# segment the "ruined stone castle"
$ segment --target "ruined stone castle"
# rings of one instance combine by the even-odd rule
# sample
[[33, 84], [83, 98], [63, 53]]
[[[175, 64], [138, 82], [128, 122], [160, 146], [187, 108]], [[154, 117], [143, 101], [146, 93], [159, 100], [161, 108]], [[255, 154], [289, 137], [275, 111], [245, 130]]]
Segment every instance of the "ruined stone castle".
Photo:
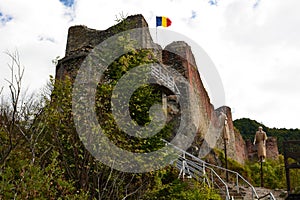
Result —
[[[239, 132], [234, 129], [232, 118], [231, 110], [229, 107], [225, 106], [215, 109], [211, 102], [207, 92], [204, 86], [197, 68], [196, 62], [190, 46], [184, 42], [180, 41], [175, 41], [168, 45], [163, 49], [154, 43], [149, 32], [147, 31], [143, 31], [138, 39], [147, 44], [147, 46], [154, 46], [158, 47], [159, 51], [154, 53], [162, 64], [172, 66], [187, 79], [196, 91], [198, 108], [194, 113], [196, 119], [195, 126], [197, 129], [197, 135], [193, 144], [198, 149], [200, 149], [205, 135], [210, 133], [210, 123], [214, 126], [218, 126], [218, 117], [221, 111], [227, 114], [230, 139], [228, 145], [228, 156], [233, 159], [243, 164], [246, 159], [256, 157], [255, 150], [251, 142], [245, 142]], [[97, 45], [119, 31], [124, 31], [121, 22], [105, 30], [96, 30], [88, 28], [85, 26], [73, 26], [69, 28], [65, 57], [60, 60], [59, 61], [56, 67], [56, 79], [64, 79], [65, 76], [69, 76], [74, 79], [76, 77], [76, 73], [80, 65], [91, 50]], [[128, 25], [125, 29], [143, 28], [147, 28], [148, 24], [142, 15], [133, 15], [135, 16], [130, 16], [125, 19]], [[270, 138], [267, 143], [268, 153], [267, 157], [272, 158], [278, 158], [278, 152], [277, 143], [275, 138]], [[223, 140], [221, 136], [217, 141], [216, 148], [223, 150]], [[176, 54], [172, 53], [172, 51], [180, 52], [181, 57]]]

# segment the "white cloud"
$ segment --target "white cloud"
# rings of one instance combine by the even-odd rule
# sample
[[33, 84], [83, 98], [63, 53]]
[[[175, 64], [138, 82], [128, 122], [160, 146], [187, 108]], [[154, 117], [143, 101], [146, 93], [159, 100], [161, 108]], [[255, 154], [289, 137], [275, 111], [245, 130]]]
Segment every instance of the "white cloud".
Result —
[[155, 16], [160, 15], [169, 17], [172, 21], [172, 26], [167, 29], [186, 35], [200, 45], [213, 60], [222, 79], [227, 97], [227, 105], [234, 109], [233, 118], [249, 117], [265, 123], [267, 126], [300, 128], [297, 118], [300, 108], [297, 104], [300, 100], [298, 75], [300, 71], [299, 64], [300, 42], [298, 38], [300, 34], [300, 15], [298, 11], [300, 2], [296, 0], [283, 1], [279, 0], [256, 0], [246, 1], [234, 0], [218, 1], [217, 6], [211, 5], [208, 1], [184, 0], [155, 0], [151, 1], [141, 0], [118, 0], [114, 1], [106, 0], [75, 0], [75, 4], [67, 0], [29, 0], [25, 1], [11, 0], [0, 0], [0, 22], [0, 65], [1, 69], [0, 80], [0, 85], [4, 84], [3, 78], [8, 77], [8, 69], [6, 64], [10, 59], [2, 52], [18, 50], [21, 56], [21, 61], [26, 67], [26, 77], [25, 84], [32, 89], [38, 88], [48, 80], [49, 74], [55, 75], [55, 68], [50, 61], [57, 56], [64, 57], [68, 27], [75, 24], [82, 24], [95, 29], [105, 29], [116, 23], [115, 18], [121, 13], [128, 15], [142, 13], [151, 28], [155, 28]]
[[13, 52], [18, 49], [22, 63], [25, 67], [25, 85], [32, 90], [38, 89], [39, 88], [46, 83], [50, 74], [54, 74], [55, 67], [52, 65], [51, 60], [58, 56], [63, 56], [68, 26], [69, 18], [64, 14], [68, 12], [68, 10], [65, 6], [58, 1], [42, 1], [32, 0], [24, 2], [22, 1], [10, 1], [4, 0], [0, 2], [0, 11], [8, 14], [14, 18], [4, 26], [0, 28], [1, 47], [0, 51], [1, 71], [1, 85], [5, 85], [3, 78], [9, 76], [9, 70], [7, 66], [9, 59], [7, 55], [3, 52]]
[[[224, 69], [219, 70], [224, 73], [225, 87], [230, 98], [227, 103], [235, 108], [234, 117], [250, 117], [261, 121], [270, 126], [293, 127], [299, 127], [297, 120], [297, 115], [300, 107], [296, 105], [300, 98], [299, 89], [299, 82], [297, 76], [300, 71], [299, 65], [300, 63], [299, 56], [300, 46], [299, 42], [296, 38], [300, 31], [299, 24], [299, 15], [296, 8], [299, 3], [295, 1], [289, 1], [284, 3], [280, 1], [261, 1], [258, 7], [253, 10], [244, 7], [240, 8], [240, 2], [237, 2], [234, 10], [231, 5], [226, 12], [228, 16], [221, 44], [227, 43], [228, 51], [224, 57], [219, 59], [224, 67], [231, 72], [223, 72]], [[236, 11], [241, 9], [241, 13]]]

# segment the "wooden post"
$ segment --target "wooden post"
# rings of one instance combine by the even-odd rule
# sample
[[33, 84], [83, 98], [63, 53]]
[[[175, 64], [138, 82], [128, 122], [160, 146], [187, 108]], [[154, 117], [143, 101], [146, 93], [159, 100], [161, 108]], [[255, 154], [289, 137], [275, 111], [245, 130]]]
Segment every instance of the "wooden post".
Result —
[[260, 161], [261, 163], [261, 174], [260, 172], [261, 178], [261, 187], [264, 187], [263, 172], [263, 166], [262, 157]]
[[225, 160], [226, 175], [226, 182], [228, 182], [228, 170], [227, 172], [228, 167], [227, 154], [227, 144], [226, 146], [227, 141], [225, 139], [224, 141], [224, 146]]

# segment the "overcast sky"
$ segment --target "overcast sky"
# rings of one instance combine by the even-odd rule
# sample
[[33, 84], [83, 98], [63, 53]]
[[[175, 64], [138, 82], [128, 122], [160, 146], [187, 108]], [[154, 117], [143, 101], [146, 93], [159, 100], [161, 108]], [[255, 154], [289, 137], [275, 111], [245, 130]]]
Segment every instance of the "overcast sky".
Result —
[[51, 61], [58, 56], [62, 59], [66, 47], [67, 31], [70, 26], [78, 24], [101, 30], [105, 29], [116, 23], [115, 19], [121, 12], [124, 16], [142, 13], [151, 28], [155, 28], [155, 16], [168, 16], [172, 21], [172, 25], [166, 29], [182, 34], [191, 39], [204, 49], [213, 61], [222, 80], [226, 97], [226, 105], [232, 108], [234, 119], [245, 117], [254, 119], [270, 127], [287, 128], [300, 128], [299, 116], [300, 112], [300, 76], [300, 0], [294, 0], [156, 0], [25, 0], [0, 0], [0, 86], [8, 86], [3, 79], [9, 77], [9, 73], [7, 65], [9, 58], [4, 52], [18, 50], [21, 61], [25, 67], [25, 85], [31, 91], [40, 89], [49, 79], [49, 75], [55, 75], [55, 67]]

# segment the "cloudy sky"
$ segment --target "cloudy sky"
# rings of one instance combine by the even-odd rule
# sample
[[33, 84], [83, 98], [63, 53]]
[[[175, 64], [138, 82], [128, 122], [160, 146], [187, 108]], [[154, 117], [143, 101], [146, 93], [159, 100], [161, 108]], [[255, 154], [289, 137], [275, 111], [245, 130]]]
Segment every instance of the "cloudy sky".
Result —
[[158, 0], [30, 0], [0, 0], [0, 86], [8, 86], [4, 80], [10, 76], [7, 64], [10, 60], [5, 52], [19, 51], [21, 61], [25, 67], [25, 87], [32, 91], [36, 91], [49, 80], [49, 75], [55, 73], [55, 67], [51, 61], [57, 57], [64, 58], [68, 27], [78, 24], [101, 30], [105, 29], [116, 23], [115, 20], [122, 12], [124, 16], [142, 13], [151, 28], [155, 28], [155, 16], [168, 16], [172, 21], [172, 25], [167, 29], [184, 35], [194, 41], [205, 50], [214, 63], [223, 83], [226, 97], [226, 104], [232, 108], [234, 119], [245, 117], [257, 120], [270, 127], [300, 128], [299, 116], [300, 112], [300, 81], [299, 77], [300, 73], [300, 0]]

